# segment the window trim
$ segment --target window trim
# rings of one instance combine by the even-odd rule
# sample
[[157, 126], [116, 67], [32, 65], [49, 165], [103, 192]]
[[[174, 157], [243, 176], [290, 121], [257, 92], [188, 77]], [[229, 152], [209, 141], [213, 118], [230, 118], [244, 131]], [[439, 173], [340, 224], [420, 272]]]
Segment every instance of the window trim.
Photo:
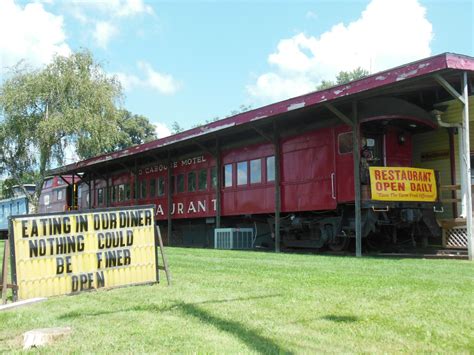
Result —
[[[337, 151], [339, 155], [344, 155], [353, 154], [353, 131], [349, 131], [345, 132], [342, 132], [337, 135]], [[340, 137], [344, 135], [347, 135], [350, 134], [352, 143], [350, 151], [345, 152], [341, 152], [340, 146], [341, 147], [340, 141]]]

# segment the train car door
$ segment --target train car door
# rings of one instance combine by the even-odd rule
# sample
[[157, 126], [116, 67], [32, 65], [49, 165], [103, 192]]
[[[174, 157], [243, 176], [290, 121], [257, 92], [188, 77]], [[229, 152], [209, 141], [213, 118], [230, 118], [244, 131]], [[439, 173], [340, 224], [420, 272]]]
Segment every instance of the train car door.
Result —
[[354, 201], [354, 174], [353, 151], [353, 133], [351, 127], [347, 126], [339, 126], [335, 128], [335, 137], [336, 135], [335, 144], [336, 166], [336, 176], [335, 180], [337, 201], [342, 202]]
[[283, 139], [281, 148], [282, 160], [281, 158], [282, 211], [284, 212], [300, 211], [323, 210], [334, 209], [337, 205], [335, 179], [334, 132], [334, 128], [326, 128], [313, 131], [305, 134]]

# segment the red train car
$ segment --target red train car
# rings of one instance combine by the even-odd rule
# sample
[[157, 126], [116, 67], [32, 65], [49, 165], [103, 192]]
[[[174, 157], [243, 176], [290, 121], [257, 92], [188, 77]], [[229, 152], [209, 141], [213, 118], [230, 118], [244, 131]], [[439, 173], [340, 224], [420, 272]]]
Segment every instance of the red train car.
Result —
[[[152, 204], [156, 206], [156, 223], [166, 225], [169, 210], [173, 220], [174, 244], [211, 246], [217, 208], [216, 189], [220, 175], [221, 210], [222, 226], [252, 227], [258, 232], [256, 245], [272, 247], [275, 224], [275, 143], [262, 140], [258, 142], [244, 142], [234, 147], [222, 149], [218, 159], [221, 172], [217, 172], [217, 158], [208, 152], [191, 153], [172, 160], [170, 164], [158, 163], [138, 165], [135, 170], [123, 168], [112, 172], [108, 178], [91, 179], [88, 184], [80, 184], [78, 208]], [[281, 135], [277, 147], [280, 157], [281, 221], [280, 225], [283, 246], [320, 248], [326, 245], [335, 250], [344, 249], [354, 235], [354, 182], [352, 128], [347, 125], [336, 124], [331, 126], [306, 130], [290, 129]], [[416, 106], [400, 100], [383, 98], [373, 101], [369, 100], [360, 104], [361, 181], [363, 194], [362, 223], [362, 236], [389, 234], [391, 238], [399, 230], [411, 230], [416, 224], [418, 236], [439, 235], [433, 212], [434, 203], [410, 202], [380, 202], [371, 200], [368, 166], [410, 167], [412, 163], [412, 135], [435, 128], [436, 124], [428, 113]], [[168, 177], [169, 165], [171, 179], [169, 186]], [[168, 188], [172, 196], [168, 200]]]
[[[64, 212], [73, 209], [77, 209], [79, 197], [78, 192], [79, 192], [78, 185], [74, 181], [74, 177], [66, 175], [64, 176], [53, 176], [45, 178], [40, 198], [38, 212], [39, 213]], [[78, 181], [77, 177], [75, 181]]]
[[[290, 247], [329, 247], [336, 250], [345, 248], [356, 233], [360, 222], [362, 237], [397, 240], [401, 230], [414, 241], [414, 237], [438, 237], [440, 232], [435, 219], [435, 211], [441, 208], [437, 193], [431, 200], [407, 199], [399, 194], [396, 198], [373, 196], [370, 172], [378, 171], [385, 177], [383, 168], [391, 168], [387, 175], [413, 166], [413, 136], [439, 127], [428, 111], [451, 96], [436, 80], [440, 75], [452, 85], [459, 85], [459, 71], [472, 68], [472, 58], [449, 54], [443, 54], [363, 78], [355, 82], [301, 96], [253, 110], [168, 137], [66, 166], [52, 171], [56, 175], [71, 175], [81, 178], [78, 208], [152, 204], [156, 205], [156, 222], [165, 227], [169, 244], [212, 246], [214, 229], [222, 227], [252, 227], [255, 231], [255, 245], [273, 247], [274, 237], [280, 235], [283, 245]], [[361, 216], [356, 218], [356, 206], [360, 200]], [[404, 183], [386, 182], [387, 186], [400, 187]], [[360, 162], [360, 167], [354, 164], [355, 156]], [[361, 193], [361, 199], [356, 198], [356, 191]], [[360, 176], [355, 176], [354, 171], [360, 171]], [[360, 151], [352, 152], [359, 145]]]

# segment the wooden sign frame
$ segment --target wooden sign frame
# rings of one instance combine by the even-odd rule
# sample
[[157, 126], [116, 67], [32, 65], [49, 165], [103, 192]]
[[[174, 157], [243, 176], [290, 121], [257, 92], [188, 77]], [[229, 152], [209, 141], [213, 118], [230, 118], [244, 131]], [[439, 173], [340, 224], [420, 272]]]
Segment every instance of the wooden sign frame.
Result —
[[[114, 212], [122, 210], [144, 209], [151, 208], [153, 209], [153, 213], [152, 215], [154, 227], [154, 244], [155, 252], [156, 282], [160, 281], [159, 269], [165, 271], [168, 285], [171, 286], [171, 277], [161, 235], [160, 228], [156, 224], [154, 219], [154, 205], [144, 205], [142, 206], [125, 206], [122, 208], [111, 208], [64, 212], [62, 213], [45, 214], [27, 215], [11, 216], [9, 223], [9, 233], [8, 238], [5, 242], [4, 253], [0, 283], [3, 304], [7, 303], [7, 297], [8, 289], [12, 289], [13, 293], [13, 302], [18, 301], [18, 293], [19, 287], [17, 284], [16, 265], [15, 256], [15, 242], [13, 232], [13, 218], [43, 217], [63, 215], [85, 214], [103, 212]], [[8, 264], [10, 260], [11, 284], [7, 284], [8, 274]], [[161, 256], [163, 267], [159, 263], [159, 256]], [[144, 283], [132, 284], [124, 285], [125, 286], [138, 285]], [[114, 286], [117, 287], [123, 287], [121, 286]]]

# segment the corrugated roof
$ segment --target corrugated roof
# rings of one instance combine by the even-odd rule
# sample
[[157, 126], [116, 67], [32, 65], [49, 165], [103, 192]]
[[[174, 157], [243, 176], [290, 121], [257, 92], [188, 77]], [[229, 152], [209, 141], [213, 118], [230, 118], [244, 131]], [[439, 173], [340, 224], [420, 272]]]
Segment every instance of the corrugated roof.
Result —
[[313, 92], [245, 112], [170, 136], [115, 152], [98, 156], [62, 167], [51, 171], [52, 174], [62, 174], [70, 172], [79, 171], [113, 160], [151, 151], [194, 138], [211, 134], [222, 130], [279, 115], [283, 113], [347, 97], [379, 88], [385, 88], [402, 81], [421, 77], [447, 69], [454, 69], [474, 71], [474, 57], [448, 53], [441, 54], [377, 73], [349, 83], [318, 91]]

